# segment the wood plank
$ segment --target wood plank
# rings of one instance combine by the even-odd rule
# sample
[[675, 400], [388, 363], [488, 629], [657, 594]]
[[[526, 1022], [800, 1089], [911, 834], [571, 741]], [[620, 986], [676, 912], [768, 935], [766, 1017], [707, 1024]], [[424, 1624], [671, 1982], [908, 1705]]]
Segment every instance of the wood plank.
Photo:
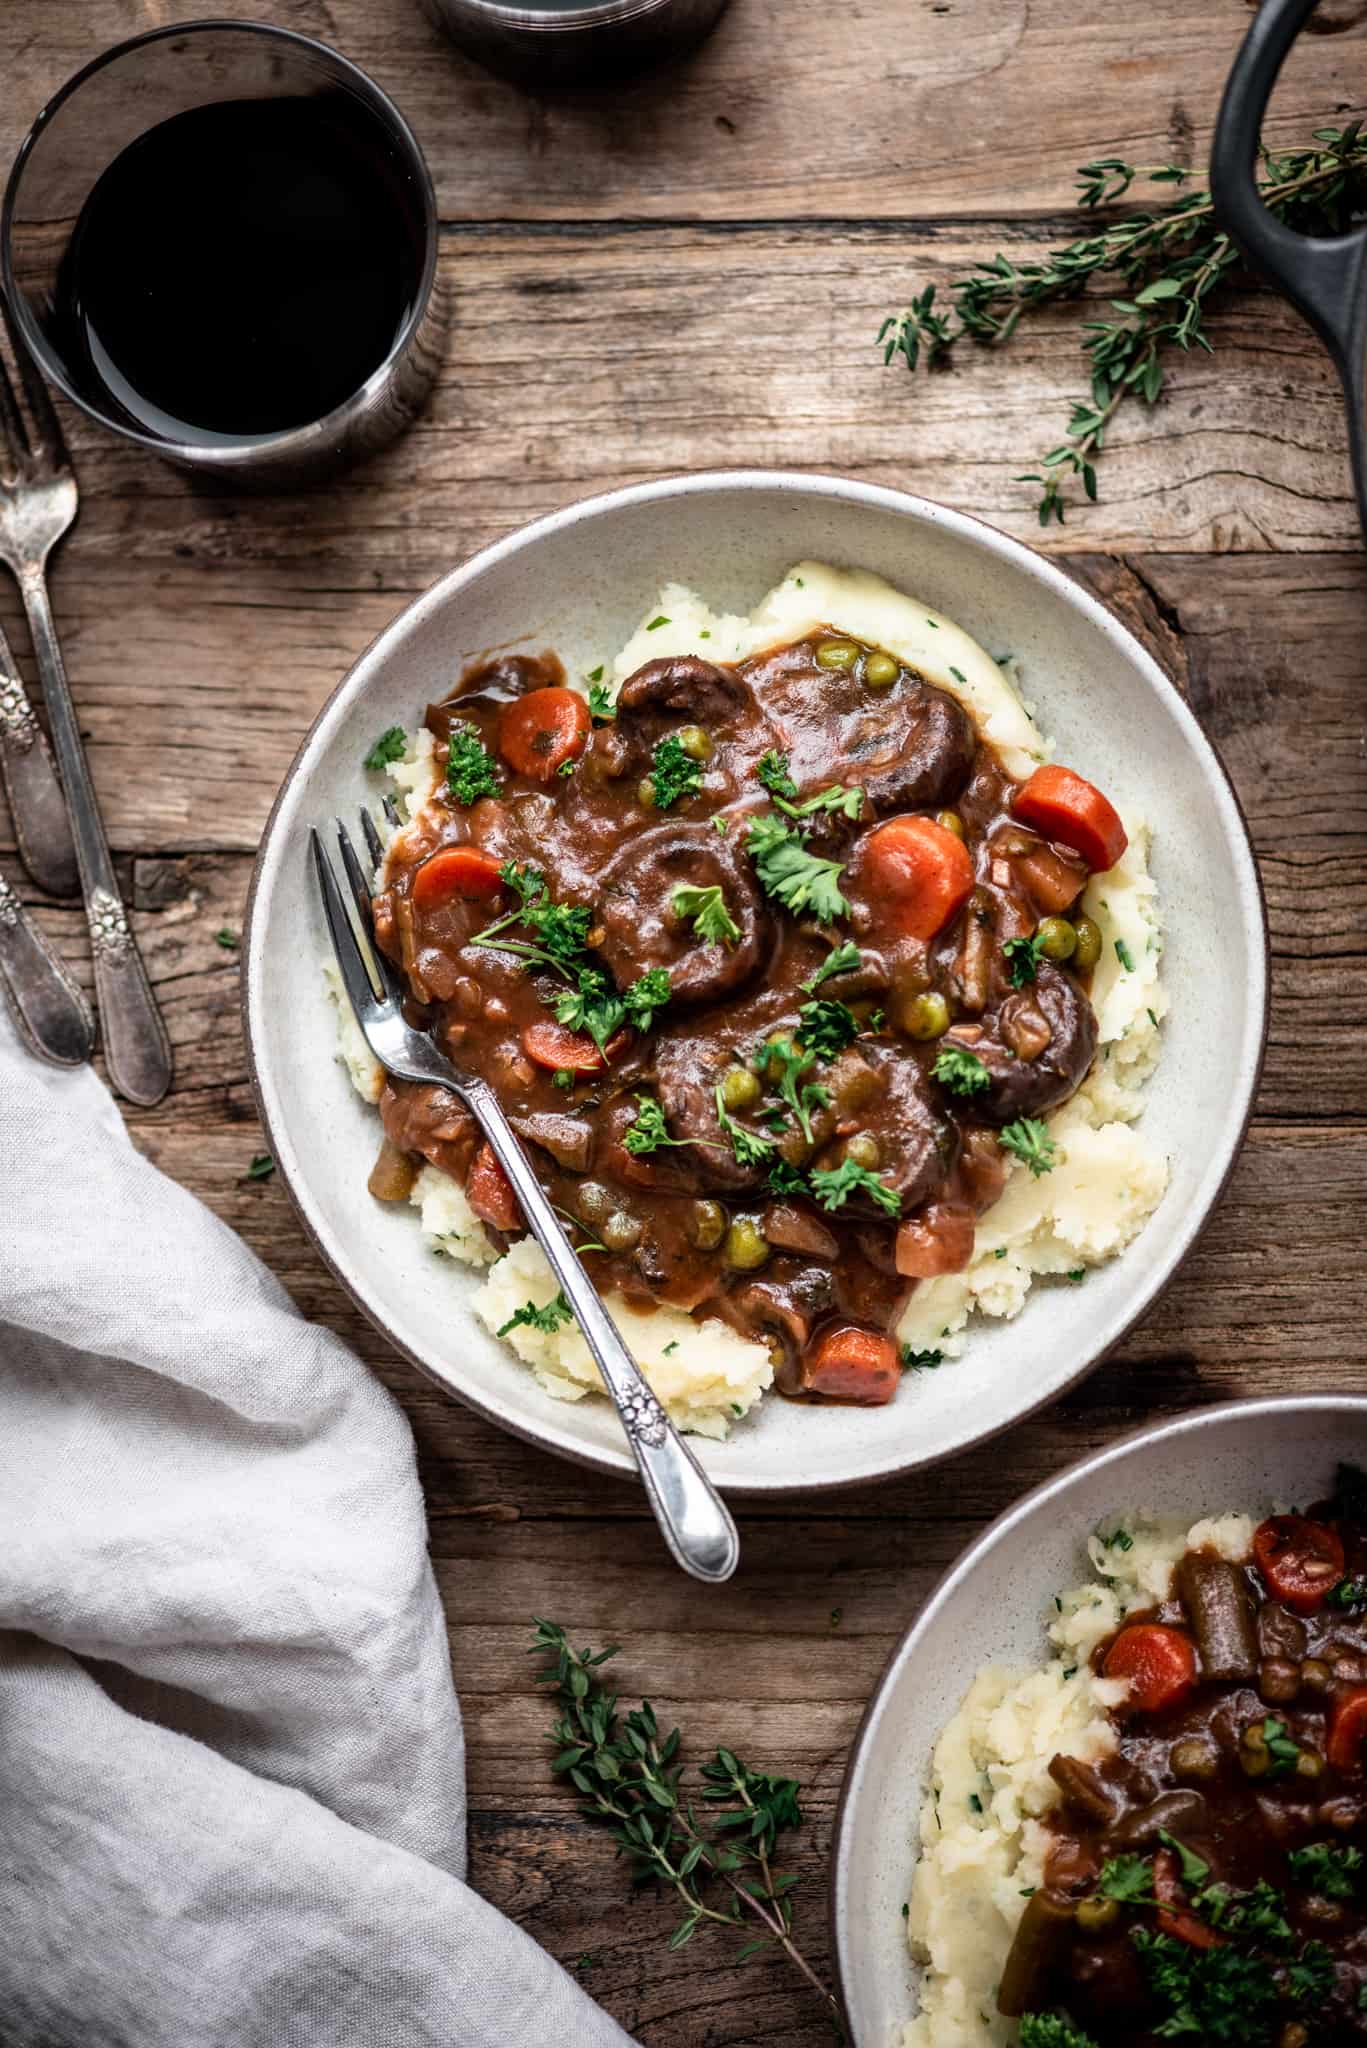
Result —
[[[713, 466], [773, 466], [841, 473], [938, 498], [1037, 542], [1036, 487], [1016, 480], [1063, 434], [1073, 401], [1087, 389], [1081, 326], [1105, 301], [1050, 309], [999, 353], [972, 348], [948, 369], [912, 376], [875, 347], [880, 322], [919, 284], [948, 282], [1002, 247], [1024, 261], [1050, 244], [1040, 229], [1004, 223], [973, 227], [755, 228], [721, 234], [695, 228], [450, 232], [441, 259], [457, 310], [444, 374], [425, 416], [405, 441], [341, 479], [308, 493], [218, 497], [67, 411], [82, 500], [81, 522], [57, 559], [56, 584], [74, 662], [137, 692], [146, 665], [177, 661], [197, 682], [167, 743], [195, 744], [208, 720], [217, 722], [223, 782], [242, 718], [260, 714], [262, 670], [296, 674], [322, 652], [353, 655], [406, 596], [484, 544], [544, 512], [620, 484]], [[1217, 353], [1177, 357], [1157, 408], [1119, 414], [1100, 468], [1101, 503], [1079, 506], [1043, 539], [1060, 551], [1321, 551], [1358, 547], [1341, 400], [1330, 362], [1286, 304], [1263, 290], [1230, 297], [1210, 320]]]
[[[630, 85], [539, 95], [488, 76], [441, 37], [411, 0], [378, 8], [363, 0], [292, 0], [288, 24], [344, 49], [399, 101], [429, 158], [444, 218], [914, 218], [1059, 211], [1071, 203], [1074, 167], [1102, 154], [1204, 167], [1219, 92], [1249, 17], [1239, 0], [1190, 7], [1184, 0], [1154, 0], [1142, 13], [1092, 0], [859, 0], [835, 9], [822, 0], [735, 0], [712, 40], [690, 60]], [[0, 154], [9, 157], [40, 104], [100, 47], [161, 22], [166, 11], [139, 0], [85, 0], [80, 9], [54, 9], [47, 0], [7, 0], [6, 92], [0, 110]], [[1277, 96], [1269, 138], [1299, 142], [1315, 127], [1361, 109], [1363, 10], [1359, 0], [1334, 0], [1297, 47]], [[279, 0], [238, 0], [242, 17], [280, 19]]]

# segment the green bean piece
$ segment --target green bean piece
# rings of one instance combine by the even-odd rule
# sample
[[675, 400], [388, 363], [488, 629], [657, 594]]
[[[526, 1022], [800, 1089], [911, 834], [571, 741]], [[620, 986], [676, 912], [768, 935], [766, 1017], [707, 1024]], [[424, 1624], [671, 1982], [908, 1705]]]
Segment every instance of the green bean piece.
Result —
[[1075, 945], [1071, 960], [1077, 968], [1084, 970], [1095, 967], [1101, 956], [1103, 941], [1101, 930], [1095, 921], [1088, 917], [1081, 917], [1075, 923]]

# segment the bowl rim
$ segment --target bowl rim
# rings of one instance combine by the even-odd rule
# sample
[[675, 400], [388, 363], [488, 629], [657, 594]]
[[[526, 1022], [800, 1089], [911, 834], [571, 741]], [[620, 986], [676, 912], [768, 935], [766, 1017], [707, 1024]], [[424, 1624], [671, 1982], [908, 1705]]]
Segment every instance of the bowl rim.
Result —
[[916, 494], [829, 473], [752, 468], [700, 470], [621, 487], [570, 502], [499, 538], [448, 570], [400, 609], [350, 664], [309, 725], [275, 796], [258, 844], [244, 920], [240, 1010], [248, 1068], [258, 1115], [289, 1198], [315, 1250], [366, 1319], [409, 1364], [494, 1425], [545, 1451], [594, 1470], [640, 1483], [630, 1450], [574, 1443], [441, 1377], [394, 1330], [329, 1248], [280, 1152], [258, 1063], [255, 1018], [264, 966], [259, 957], [257, 918], [263, 875], [284, 857], [274, 840], [278, 816], [309, 763], [315, 739], [358, 674], [398, 648], [428, 616], [488, 569], [579, 523], [670, 498], [739, 491], [788, 491], [892, 512], [947, 529], [975, 548], [1006, 557], [1122, 649], [1174, 715], [1190, 747], [1211, 764], [1240, 831], [1231, 837], [1235, 865], [1243, 869], [1241, 894], [1262, 942], [1253, 949], [1248, 997], [1254, 1055], [1220, 1175], [1202, 1207], [1186, 1216], [1165, 1259], [1149, 1273], [1132, 1309], [1102, 1343], [1086, 1349], [1069, 1378], [1022, 1406], [1007, 1420], [976, 1428], [949, 1452], [905, 1458], [876, 1470], [799, 1479], [712, 1475], [720, 1491], [733, 1498], [771, 1499], [831, 1493], [908, 1475], [980, 1447], [1059, 1399], [1104, 1361], [1146, 1315], [1187, 1258], [1224, 1194], [1247, 1137], [1265, 1061], [1269, 1019], [1270, 943], [1264, 888], [1243, 807], [1223, 759], [1168, 674], [1115, 613], [1037, 549], [977, 517]]
[[1350, 1416], [1367, 1425], [1367, 1394], [1339, 1393], [1261, 1396], [1187, 1409], [1164, 1421], [1143, 1425], [1076, 1459], [1008, 1505], [951, 1561], [892, 1650], [871, 1693], [850, 1744], [835, 1811], [828, 1868], [828, 1927], [833, 1974], [847, 2038], [854, 2043], [847, 1990], [857, 1964], [848, 1947], [847, 1891], [854, 1809], [863, 1792], [870, 1746], [904, 1668], [932, 1624], [944, 1613], [980, 1560], [1051, 1502], [1061, 1503], [1077, 1482], [1109, 1467], [1122, 1465], [1133, 1452], [1156, 1444], [1169, 1443], [1235, 1422], [1274, 1421], [1292, 1415]]

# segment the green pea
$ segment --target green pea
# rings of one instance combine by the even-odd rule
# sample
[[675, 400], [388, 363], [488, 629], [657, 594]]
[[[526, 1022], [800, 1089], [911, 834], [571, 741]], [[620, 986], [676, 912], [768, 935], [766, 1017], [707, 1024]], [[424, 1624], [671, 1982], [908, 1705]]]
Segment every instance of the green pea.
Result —
[[737, 1271], [754, 1271], [764, 1265], [770, 1256], [770, 1247], [755, 1219], [748, 1217], [738, 1217], [732, 1221], [726, 1233], [724, 1244], [724, 1256], [727, 1264]]
[[882, 651], [874, 651], [866, 657], [863, 669], [863, 680], [867, 687], [877, 690], [887, 689], [895, 682], [900, 671], [900, 665], [892, 655]]
[[936, 814], [935, 822], [944, 830], [950, 833], [961, 841], [965, 840], [966, 834], [963, 821], [959, 814], [952, 810], [945, 810]]
[[853, 641], [833, 639], [822, 643], [816, 648], [815, 658], [819, 666], [829, 670], [849, 670], [857, 663], [861, 650]]
[[1062, 917], [1050, 916], [1041, 921], [1035, 935], [1040, 952], [1051, 961], [1064, 962], [1073, 957], [1078, 947], [1078, 930], [1072, 923]]
[[1080, 969], [1086, 970], [1095, 967], [1101, 956], [1103, 945], [1102, 933], [1096, 922], [1087, 916], [1077, 919], [1075, 926], [1075, 945], [1072, 955], [1073, 964]]
[[948, 1003], [941, 993], [930, 991], [917, 996], [904, 1008], [903, 1027], [912, 1038], [923, 1041], [939, 1038], [948, 1028], [950, 1020]]
[[696, 1200], [691, 1206], [688, 1216], [687, 1230], [690, 1241], [696, 1249], [708, 1251], [716, 1249], [726, 1232], [726, 1213], [720, 1202], [709, 1200]]
[[1100, 1933], [1113, 1926], [1119, 1918], [1120, 1908], [1115, 1898], [1098, 1896], [1085, 1897], [1077, 1903], [1075, 1910], [1075, 1923], [1079, 1930], [1085, 1933]]
[[636, 794], [638, 803], [643, 807], [648, 809], [654, 807], [655, 801], [655, 790], [653, 780], [647, 777], [639, 783]]
[[858, 1166], [871, 1172], [881, 1164], [882, 1154], [881, 1147], [875, 1135], [868, 1131], [857, 1131], [847, 1139], [844, 1149], [846, 1159]]
[[619, 1210], [608, 1216], [600, 1226], [600, 1235], [603, 1243], [611, 1252], [623, 1252], [633, 1249], [640, 1241], [643, 1234], [643, 1226], [640, 1220], [628, 1212]]
[[794, 1123], [777, 1138], [776, 1145], [780, 1157], [787, 1165], [797, 1168], [805, 1164], [815, 1149], [814, 1144], [806, 1138], [798, 1126]]
[[710, 759], [715, 750], [713, 741], [704, 729], [696, 725], [689, 725], [680, 729], [676, 735], [679, 745], [686, 756], [697, 762], [705, 762]]
[[731, 1113], [751, 1107], [760, 1099], [762, 1088], [758, 1075], [742, 1067], [732, 1067], [724, 1075], [721, 1084], [722, 1101], [725, 1108]]

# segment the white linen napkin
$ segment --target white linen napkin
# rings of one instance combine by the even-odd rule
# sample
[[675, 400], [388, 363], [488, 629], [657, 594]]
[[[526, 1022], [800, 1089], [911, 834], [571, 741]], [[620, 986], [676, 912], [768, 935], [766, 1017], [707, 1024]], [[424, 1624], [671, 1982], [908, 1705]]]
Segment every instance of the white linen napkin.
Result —
[[235, 1234], [133, 1151], [114, 1103], [92, 1072], [58, 1073], [28, 1056], [0, 1003], [0, 2039], [6, 2048], [558, 2048], [629, 2043], [627, 2037], [544, 1952], [466, 1886], [462, 1735], [409, 1431], [398, 1407], [335, 1336], [306, 1322]]

